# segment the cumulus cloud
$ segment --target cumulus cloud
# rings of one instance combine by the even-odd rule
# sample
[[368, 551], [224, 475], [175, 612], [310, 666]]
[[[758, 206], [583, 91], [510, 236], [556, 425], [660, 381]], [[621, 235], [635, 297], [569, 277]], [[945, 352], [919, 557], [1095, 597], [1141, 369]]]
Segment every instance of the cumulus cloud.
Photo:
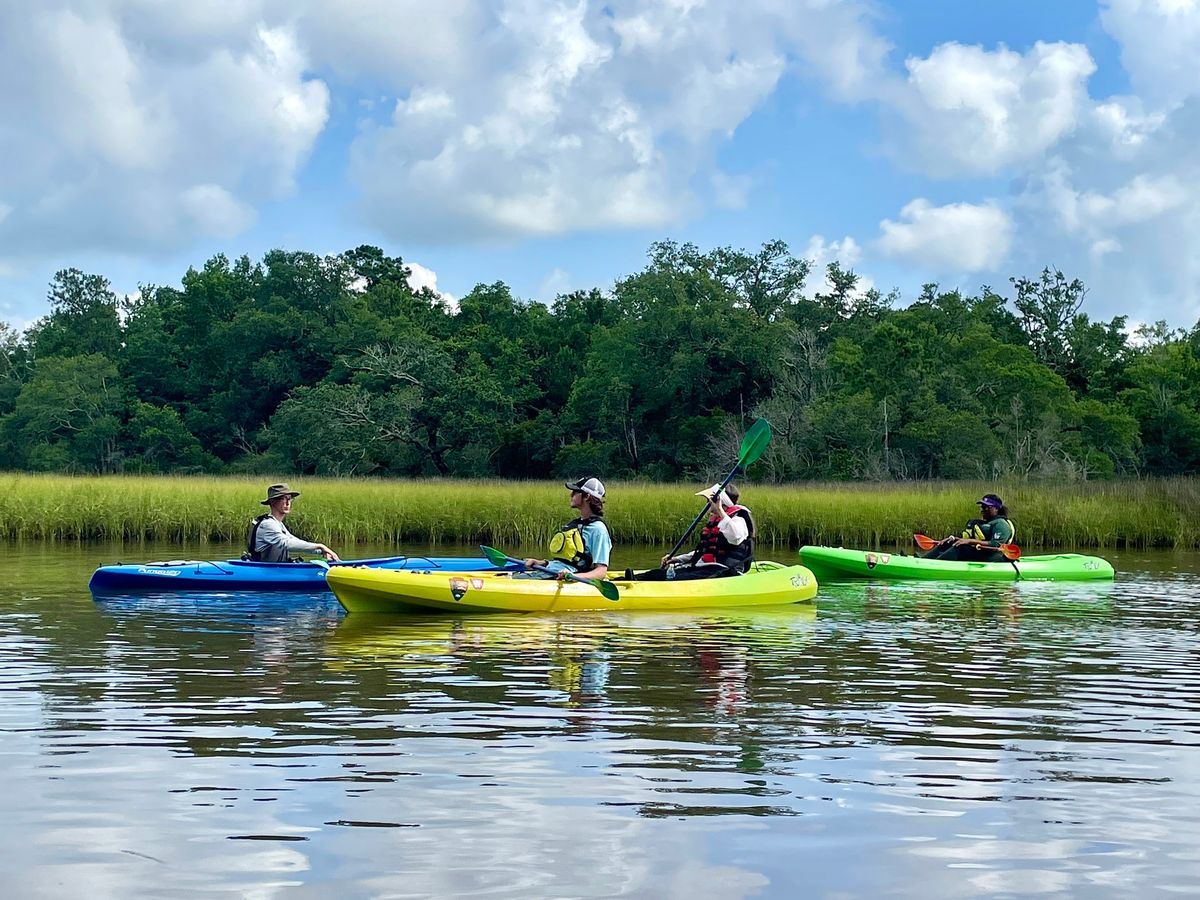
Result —
[[219, 15], [201, 8], [172, 6], [172, 13], [146, 0], [101, 0], [83, 5], [52, 1], [34, 6], [0, 5], [0, 83], [26, 87], [0, 93], [0, 118], [8, 124], [0, 133], [0, 194], [11, 210], [0, 224], [0, 238], [7, 254], [30, 255], [53, 251], [112, 249], [134, 252], [177, 248], [198, 237], [229, 237], [253, 222], [256, 202], [288, 193], [327, 117], [329, 94], [323, 82], [304, 75], [307, 64], [287, 27], [263, 24], [254, 5], [232, 2]]
[[405, 261], [404, 265], [409, 269], [410, 273], [407, 280], [410, 287], [415, 291], [427, 288], [434, 293], [439, 295], [443, 302], [451, 309], [458, 309], [458, 297], [445, 291], [439, 290], [437, 272], [416, 262]]
[[923, 198], [917, 198], [902, 208], [899, 222], [886, 219], [879, 224], [882, 232], [878, 245], [884, 254], [917, 264], [934, 273], [962, 273], [995, 270], [1005, 261], [1012, 242], [1013, 225], [1009, 215], [995, 203], [980, 204], [956, 203], [935, 207]]
[[909, 161], [934, 175], [986, 175], [1036, 159], [1072, 130], [1087, 110], [1086, 81], [1096, 68], [1087, 48], [1076, 44], [1039, 42], [1024, 55], [1002, 46], [991, 52], [980, 47], [949, 43], [938, 46], [928, 57], [907, 59], [908, 80], [893, 92], [894, 109], [901, 119], [897, 146]]
[[[725, 173], [714, 164], [714, 152], [793, 69], [805, 72], [846, 96], [858, 93], [880, 66], [888, 45], [870, 32], [859, 4], [803, 0], [790, 4], [753, 0], [738, 4], [683, 0], [654, 4], [621, 0], [602, 5], [571, 0], [503, 0], [482, 11], [471, 5], [424, 11], [437, 47], [455, 44], [441, 37], [451, 32], [460, 38], [444, 66], [431, 63], [414, 72], [393, 61], [394, 49], [375, 45], [392, 33], [385, 27], [330, 34], [302, 22], [299, 28], [313, 47], [352, 42], [362, 63], [397, 92], [389, 119], [367, 123], [352, 150], [351, 175], [361, 190], [363, 213], [379, 228], [394, 237], [445, 240], [555, 234], [577, 230], [660, 227], [678, 221], [712, 203], [726, 209], [746, 204], [747, 177]], [[378, 18], [379, 3], [361, 0], [337, 11], [345, 22]], [[695, 184], [708, 182], [711, 191], [699, 195]]]
[[[801, 257], [809, 261], [811, 273], [810, 282], [814, 292], [830, 293], [834, 287], [827, 275], [827, 268], [830, 263], [837, 262], [844, 269], [855, 269], [862, 259], [862, 248], [852, 236], [845, 236], [841, 240], [827, 241], [823, 235], [818, 234], [811, 237]], [[856, 272], [859, 276], [856, 294], [861, 297], [874, 287], [874, 279]]]
[[1101, 23], [1119, 44], [1122, 64], [1139, 96], [1154, 105], [1169, 105], [1200, 93], [1200, 67], [1196, 64], [1200, 55], [1200, 4], [1193, 0], [1102, 0]]

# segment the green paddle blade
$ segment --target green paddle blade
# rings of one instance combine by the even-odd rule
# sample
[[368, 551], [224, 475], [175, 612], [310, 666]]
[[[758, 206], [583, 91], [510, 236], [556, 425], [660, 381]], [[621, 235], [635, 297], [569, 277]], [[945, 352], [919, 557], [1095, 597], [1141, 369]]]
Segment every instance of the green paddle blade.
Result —
[[771, 440], [772, 432], [769, 422], [764, 418], [759, 418], [747, 432], [741, 445], [739, 456], [739, 466], [745, 467], [756, 461], [762, 454]]
[[505, 567], [510, 560], [508, 556], [496, 549], [485, 545], [480, 545], [480, 549], [483, 554], [491, 564], [497, 567]]
[[620, 599], [619, 591], [616, 585], [606, 579], [597, 579], [590, 581], [606, 599], [616, 602]]

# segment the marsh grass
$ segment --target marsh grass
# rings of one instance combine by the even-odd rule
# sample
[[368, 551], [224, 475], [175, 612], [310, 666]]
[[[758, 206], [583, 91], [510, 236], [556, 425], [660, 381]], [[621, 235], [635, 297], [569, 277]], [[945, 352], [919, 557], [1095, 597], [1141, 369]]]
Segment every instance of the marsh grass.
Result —
[[[1105, 482], [1066, 485], [954, 483], [802, 483], [784, 486], [746, 484], [743, 498], [755, 513], [761, 547], [795, 547], [805, 543], [869, 547], [910, 546], [914, 530], [937, 536], [957, 532], [975, 510], [974, 501], [987, 490], [1001, 493], [1012, 511], [1019, 543], [1027, 547], [1137, 547], [1193, 548], [1200, 546], [1200, 527], [1193, 512], [1200, 497], [1200, 479]], [[572, 515], [562, 482], [289, 478], [302, 493], [288, 524], [297, 534], [341, 548], [360, 543], [483, 543], [536, 546]], [[0, 534], [11, 540], [165, 542], [195, 544], [243, 541], [250, 518], [261, 512], [266, 480], [229, 477], [84, 477], [4, 473], [0, 477]], [[700, 508], [692, 484], [614, 483], [608, 485], [607, 517], [618, 542], [672, 544]]]

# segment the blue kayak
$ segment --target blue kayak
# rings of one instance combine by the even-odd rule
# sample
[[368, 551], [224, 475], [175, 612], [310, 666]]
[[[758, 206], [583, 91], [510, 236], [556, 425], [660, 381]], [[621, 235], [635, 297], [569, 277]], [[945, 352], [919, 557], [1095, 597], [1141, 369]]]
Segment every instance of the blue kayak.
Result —
[[453, 557], [449, 558], [396, 556], [369, 559], [347, 560], [330, 564], [314, 562], [271, 563], [233, 559], [220, 561], [188, 560], [127, 564], [120, 563], [97, 567], [88, 585], [93, 592], [108, 591], [150, 590], [171, 592], [194, 591], [327, 591], [325, 575], [330, 566], [365, 566], [384, 569], [457, 572], [499, 570], [486, 559], [477, 557]]

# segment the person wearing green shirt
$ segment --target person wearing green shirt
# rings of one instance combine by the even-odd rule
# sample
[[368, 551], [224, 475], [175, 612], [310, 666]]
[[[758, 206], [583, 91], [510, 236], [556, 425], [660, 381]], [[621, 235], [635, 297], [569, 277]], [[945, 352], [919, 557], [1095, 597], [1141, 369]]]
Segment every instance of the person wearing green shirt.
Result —
[[929, 559], [986, 562], [1005, 562], [1005, 557], [997, 548], [1002, 544], [1012, 543], [1015, 536], [1015, 529], [1009, 517], [1009, 511], [1001, 499], [995, 494], [986, 494], [977, 502], [982, 518], [969, 520], [961, 536], [951, 536], [944, 539], [923, 557]]

